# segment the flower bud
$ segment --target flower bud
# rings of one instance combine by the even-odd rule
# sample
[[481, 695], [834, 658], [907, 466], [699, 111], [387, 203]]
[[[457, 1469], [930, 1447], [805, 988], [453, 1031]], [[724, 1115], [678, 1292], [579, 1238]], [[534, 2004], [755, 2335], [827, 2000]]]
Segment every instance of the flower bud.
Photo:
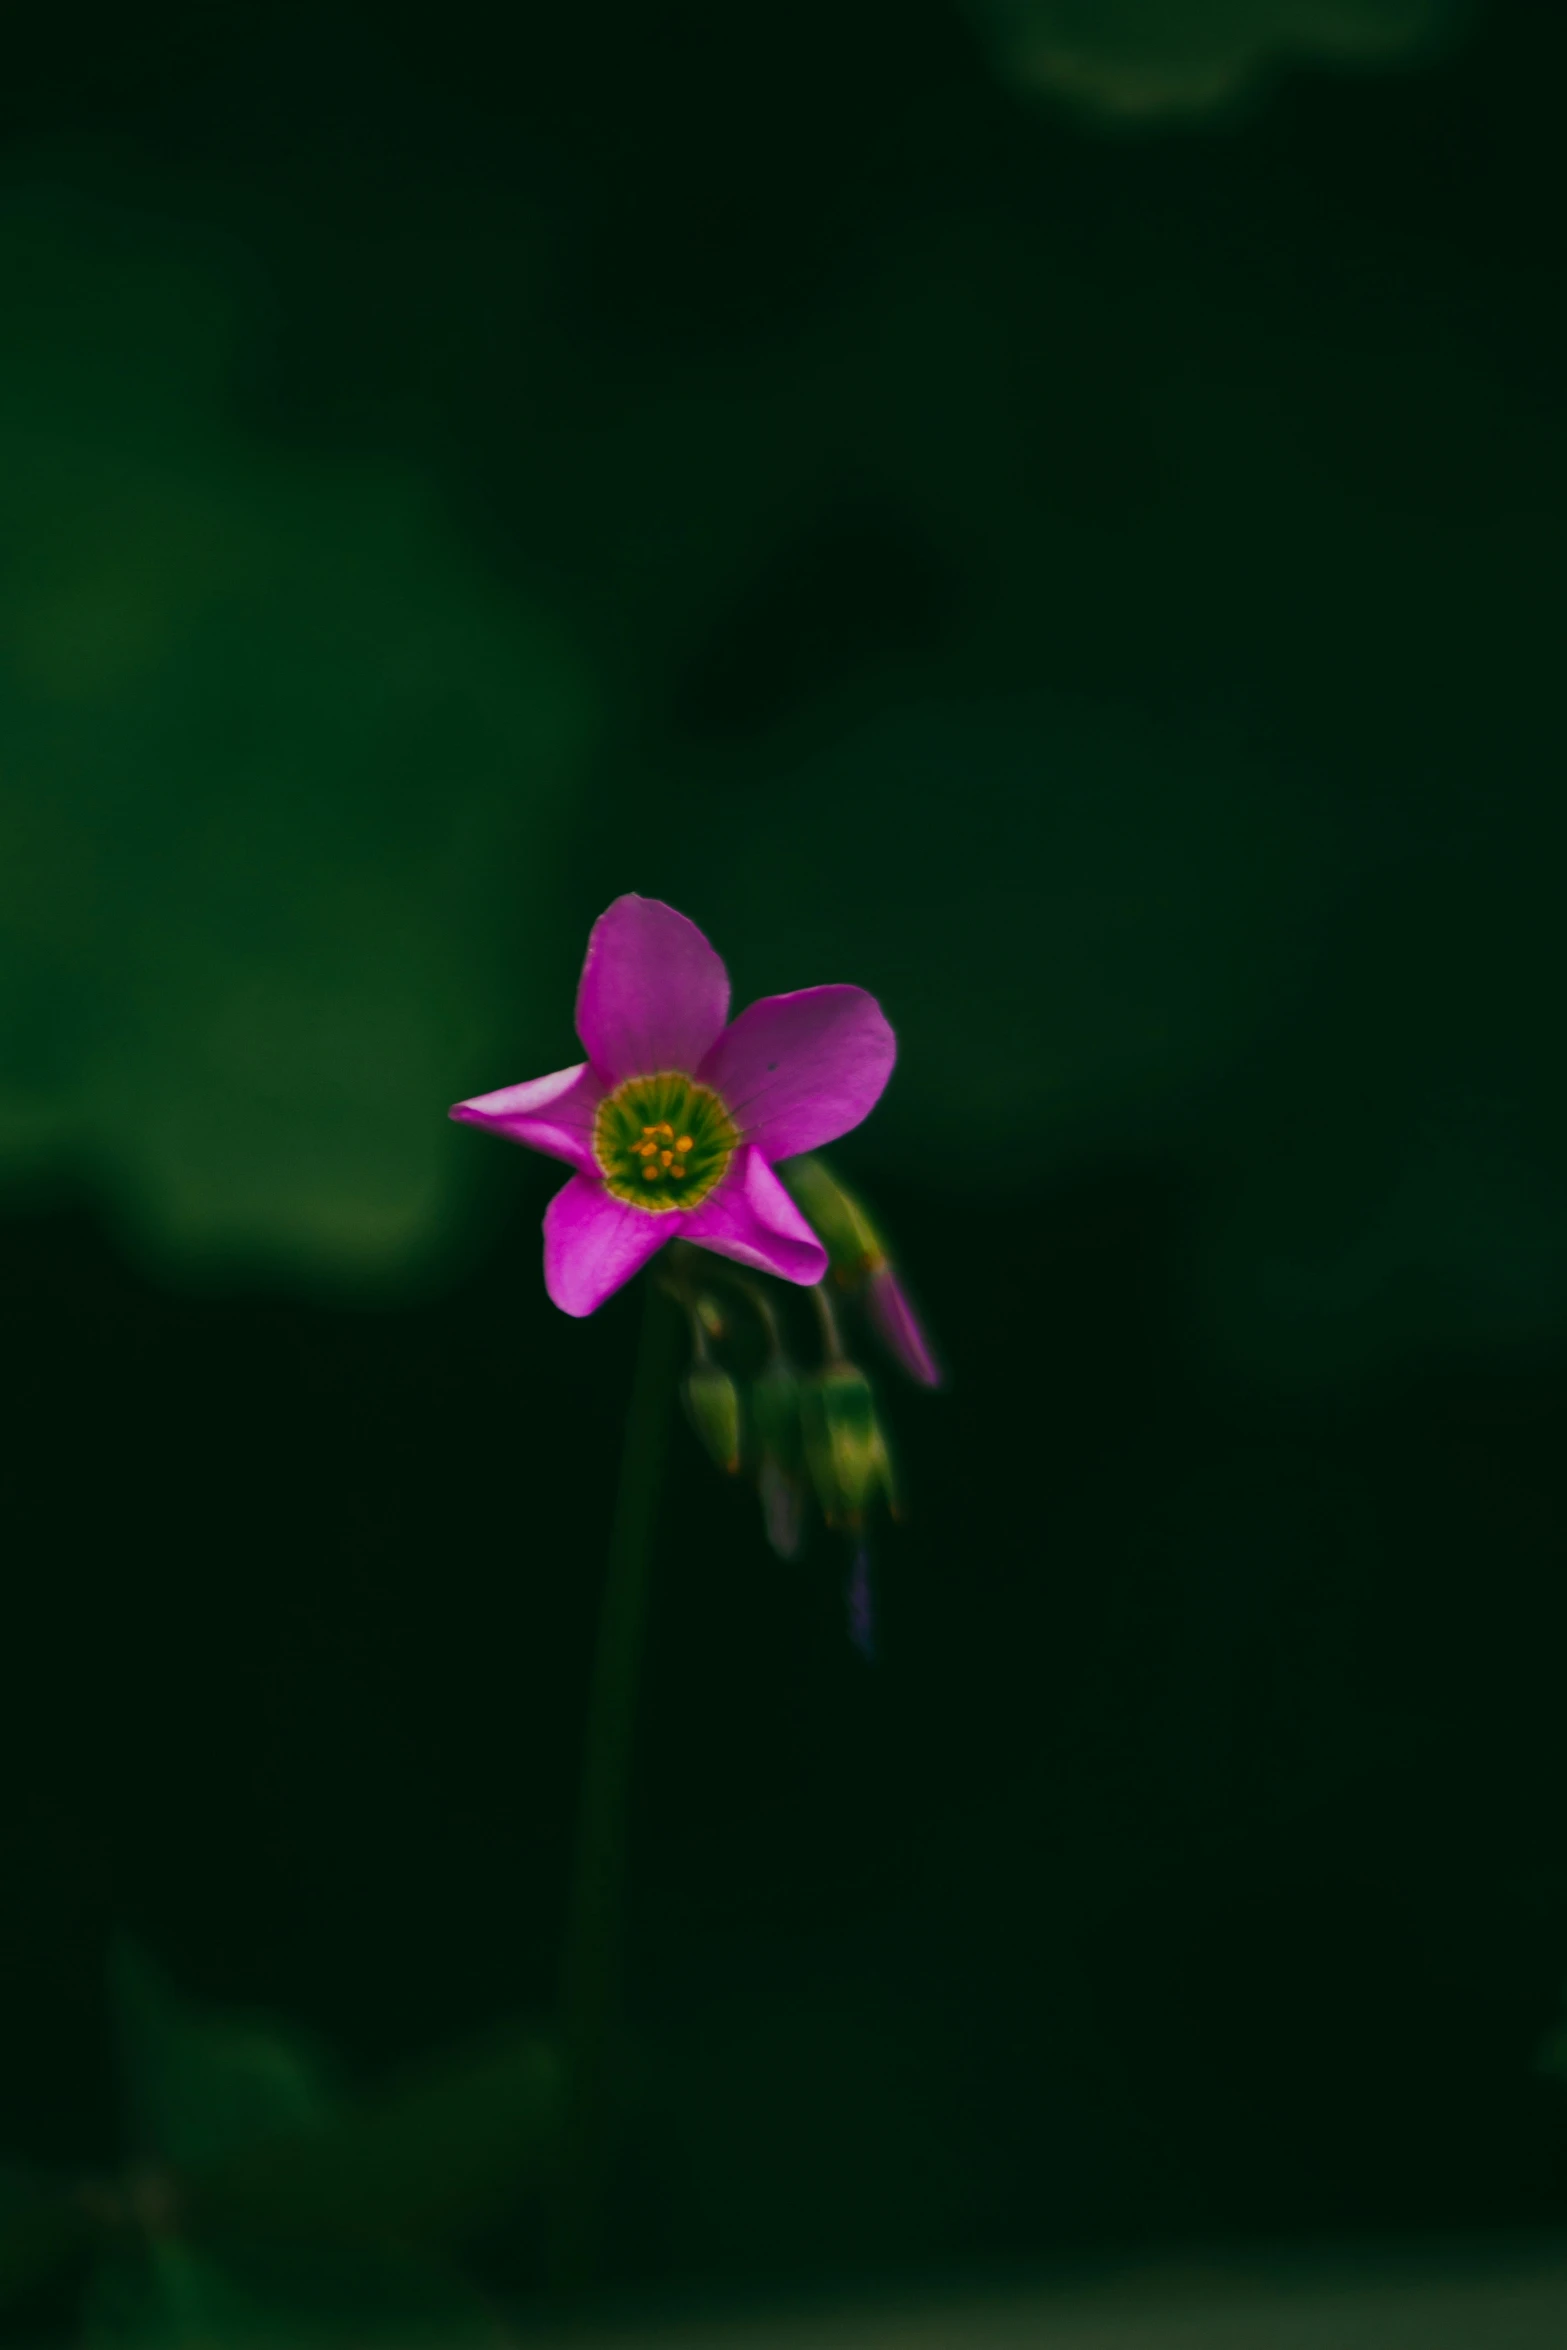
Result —
[[861, 1205], [836, 1181], [821, 1158], [809, 1154], [783, 1163], [776, 1171], [828, 1250], [834, 1281], [841, 1287], [856, 1287], [877, 1259], [884, 1255], [879, 1237]]
[[842, 1360], [831, 1362], [801, 1385], [801, 1415], [806, 1461], [826, 1523], [835, 1528], [857, 1527], [879, 1492], [896, 1513], [891, 1467], [869, 1380], [856, 1366]]
[[866, 1289], [866, 1311], [883, 1345], [914, 1380], [933, 1389], [941, 1385], [941, 1374], [899, 1278], [884, 1256], [870, 1269]]
[[690, 1302], [691, 1310], [707, 1339], [714, 1342], [721, 1342], [727, 1334], [727, 1320], [719, 1301], [706, 1291], [693, 1291]]
[[741, 1462], [741, 1416], [739, 1391], [727, 1372], [710, 1359], [695, 1363], [682, 1382], [682, 1400], [693, 1429], [715, 1463], [727, 1474], [737, 1473]]
[[888, 1257], [879, 1234], [862, 1205], [837, 1181], [820, 1158], [808, 1155], [783, 1165], [779, 1171], [794, 1199], [828, 1249], [833, 1283], [840, 1289], [863, 1298], [866, 1311], [882, 1343], [911, 1378], [931, 1388], [941, 1385], [941, 1374], [903, 1286]]
[[784, 1356], [778, 1355], [769, 1360], [750, 1385], [751, 1417], [761, 1455], [774, 1457], [782, 1466], [792, 1470], [800, 1465], [802, 1449], [800, 1416], [801, 1402], [801, 1380]]
[[759, 1450], [758, 1483], [768, 1541], [779, 1556], [793, 1559], [800, 1547], [804, 1530], [806, 1491], [801, 1474], [803, 1463], [799, 1378], [785, 1356], [776, 1352], [760, 1372], [750, 1387], [750, 1415]]

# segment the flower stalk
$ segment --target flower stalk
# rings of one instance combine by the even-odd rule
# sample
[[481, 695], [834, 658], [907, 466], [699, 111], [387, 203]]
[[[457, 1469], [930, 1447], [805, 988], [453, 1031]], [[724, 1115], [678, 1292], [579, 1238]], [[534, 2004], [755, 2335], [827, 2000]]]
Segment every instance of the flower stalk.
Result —
[[647, 1282], [595, 1648], [563, 1963], [562, 2010], [568, 2065], [568, 2106], [555, 2265], [559, 2282], [578, 2285], [592, 2278], [597, 2262], [614, 2136], [613, 2092], [622, 2027], [630, 1766], [650, 1589], [651, 1554], [665, 1455], [669, 1406], [679, 1358], [680, 1324], [676, 1309], [655, 1283]]

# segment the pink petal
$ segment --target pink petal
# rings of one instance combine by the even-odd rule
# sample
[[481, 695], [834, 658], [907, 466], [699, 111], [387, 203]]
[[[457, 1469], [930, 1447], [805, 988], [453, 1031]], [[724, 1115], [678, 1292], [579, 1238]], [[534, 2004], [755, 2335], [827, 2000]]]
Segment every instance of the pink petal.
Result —
[[875, 999], [857, 986], [829, 985], [758, 1000], [738, 1016], [710, 1053], [699, 1074], [720, 1093], [743, 1136], [775, 1160], [810, 1151], [833, 1140], [860, 1123], [880, 1098], [897, 1054], [893, 1033]]
[[626, 1282], [689, 1221], [678, 1211], [652, 1213], [617, 1200], [601, 1181], [576, 1174], [551, 1201], [544, 1218], [544, 1263], [546, 1288], [554, 1304], [578, 1319], [591, 1313]]
[[721, 959], [695, 923], [660, 901], [629, 894], [618, 898], [597, 921], [591, 934], [577, 997], [576, 1026], [593, 1066], [610, 1086], [630, 1076], [675, 1070], [692, 1073], [723, 1031], [729, 1003], [729, 980]]
[[586, 1173], [597, 1173], [592, 1147], [594, 1117], [605, 1088], [586, 1063], [575, 1067], [459, 1103], [448, 1113], [453, 1119], [485, 1127], [519, 1143], [566, 1161]]
[[806, 1286], [819, 1282], [827, 1268], [827, 1252], [759, 1151], [741, 1146], [720, 1185], [699, 1207], [678, 1217], [686, 1239], [743, 1264]]

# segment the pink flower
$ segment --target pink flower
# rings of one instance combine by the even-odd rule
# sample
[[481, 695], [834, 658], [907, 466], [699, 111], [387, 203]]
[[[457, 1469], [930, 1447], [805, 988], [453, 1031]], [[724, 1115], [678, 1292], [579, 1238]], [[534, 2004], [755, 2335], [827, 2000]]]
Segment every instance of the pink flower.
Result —
[[617, 899], [593, 926], [578, 992], [575, 1025], [589, 1058], [572, 1068], [460, 1103], [449, 1113], [564, 1161], [576, 1171], [551, 1202], [544, 1219], [546, 1288], [553, 1301], [571, 1316], [587, 1316], [676, 1236], [797, 1284], [815, 1284], [827, 1270], [827, 1251], [773, 1172], [773, 1162], [821, 1147], [861, 1122], [881, 1096], [896, 1057], [893, 1034], [875, 999], [856, 986], [828, 985], [759, 1000], [728, 1025], [729, 981], [722, 961], [696, 925], [662, 902], [629, 894]]

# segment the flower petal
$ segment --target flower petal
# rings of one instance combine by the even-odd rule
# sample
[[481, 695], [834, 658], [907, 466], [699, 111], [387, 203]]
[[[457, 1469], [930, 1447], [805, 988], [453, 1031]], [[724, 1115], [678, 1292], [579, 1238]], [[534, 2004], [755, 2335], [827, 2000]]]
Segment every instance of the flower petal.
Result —
[[448, 1113], [452, 1119], [486, 1127], [526, 1146], [566, 1161], [586, 1174], [597, 1172], [592, 1146], [595, 1113], [605, 1088], [587, 1063], [459, 1103]]
[[576, 1028], [594, 1067], [610, 1086], [630, 1076], [675, 1070], [692, 1073], [723, 1031], [729, 1004], [729, 980], [721, 959], [695, 923], [660, 901], [629, 894], [618, 898], [597, 921], [591, 934], [577, 997]]
[[578, 1319], [591, 1313], [626, 1282], [689, 1221], [680, 1211], [653, 1213], [615, 1199], [602, 1181], [578, 1174], [552, 1198], [544, 1218], [544, 1267], [546, 1288], [554, 1304]]
[[897, 1054], [893, 1033], [874, 997], [856, 986], [828, 985], [758, 1000], [739, 1015], [710, 1052], [698, 1075], [719, 1092], [742, 1134], [772, 1161], [815, 1149], [849, 1131], [869, 1113], [885, 1087]]
[[759, 1150], [741, 1146], [719, 1187], [696, 1209], [679, 1217], [685, 1239], [744, 1264], [806, 1286], [816, 1284], [827, 1270], [828, 1258], [825, 1248], [788, 1195]]

